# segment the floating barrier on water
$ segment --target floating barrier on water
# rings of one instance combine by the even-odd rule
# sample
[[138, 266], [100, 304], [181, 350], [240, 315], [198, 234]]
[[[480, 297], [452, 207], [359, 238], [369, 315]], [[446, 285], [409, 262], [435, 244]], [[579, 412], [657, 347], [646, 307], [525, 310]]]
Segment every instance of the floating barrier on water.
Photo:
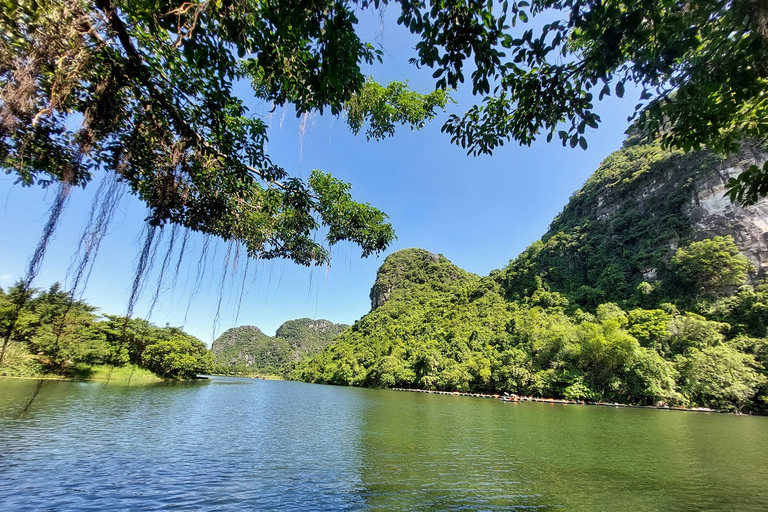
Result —
[[394, 391], [401, 391], [422, 393], [444, 395], [499, 399], [503, 402], [510, 402], [514, 403], [523, 402], [534, 402], [569, 405], [586, 405], [625, 408], [659, 409], [670, 410], [696, 412], [724, 413], [729, 411], [722, 411], [701, 407], [690, 408], [682, 407], [672, 407], [667, 405], [647, 406], [616, 403], [600, 402], [590, 402], [582, 400], [572, 400], [526, 396], [506, 393], [502, 395], [496, 394], [471, 393], [467, 392], [398, 388], [388, 388]]

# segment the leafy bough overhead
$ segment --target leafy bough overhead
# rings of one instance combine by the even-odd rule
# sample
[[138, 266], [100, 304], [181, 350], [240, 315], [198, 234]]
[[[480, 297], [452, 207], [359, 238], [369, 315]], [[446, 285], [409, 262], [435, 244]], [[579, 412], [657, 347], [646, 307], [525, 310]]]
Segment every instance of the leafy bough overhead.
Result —
[[[155, 226], [171, 223], [245, 244], [251, 256], [288, 258], [305, 265], [327, 262], [329, 245], [346, 239], [360, 245], [365, 255], [385, 249], [395, 236], [383, 213], [369, 205], [353, 202], [347, 185], [317, 173], [307, 183], [289, 174], [266, 154], [267, 128], [232, 91], [236, 83], [250, 82], [257, 98], [274, 105], [293, 105], [298, 115], [314, 111], [346, 116], [352, 130], [377, 139], [391, 135], [397, 123], [419, 128], [447, 103], [446, 91], [468, 79], [480, 101], [462, 116], [450, 115], [442, 130], [472, 154], [489, 153], [511, 139], [527, 145], [543, 133], [573, 147], [587, 147], [586, 130], [600, 125], [593, 103], [612, 93], [622, 97], [629, 83], [643, 88], [636, 112], [638, 126], [652, 137], [661, 135], [666, 145], [687, 150], [703, 146], [729, 153], [745, 138], [765, 139], [768, 132], [768, 8], [763, 0], [624, 0], [438, 1], [400, 0], [398, 22], [418, 38], [412, 64], [432, 69], [436, 92], [419, 96], [399, 82], [384, 87], [364, 78], [360, 67], [380, 61], [382, 52], [356, 34], [357, 10], [385, 7], [387, 0], [192, 0], [0, 0], [0, 165], [26, 185], [59, 181], [84, 186], [99, 169], [117, 173], [150, 208], [148, 221]], [[768, 191], [766, 169], [754, 169], [730, 183], [731, 198], [745, 202]], [[545, 12], [562, 17], [535, 29], [514, 31], [517, 25]]]
[[[339, 116], [345, 103], [364, 91], [366, 83], [359, 66], [375, 61], [380, 53], [354, 35], [355, 15], [346, 4], [335, 2], [268, 2], [227, 0], [218, 2], [158, 2], [146, 0], [1, 0], [0, 17], [0, 165], [25, 185], [61, 182], [85, 187], [96, 171], [115, 172], [149, 208], [148, 222], [155, 227], [169, 223], [245, 244], [251, 257], [287, 258], [304, 265], [327, 263], [329, 255], [327, 246], [346, 239], [360, 245], [364, 256], [385, 249], [395, 237], [386, 215], [374, 207], [353, 201], [348, 185], [316, 170], [306, 183], [272, 162], [265, 150], [268, 128], [264, 121], [251, 115], [232, 89], [238, 81], [251, 81], [257, 97], [276, 105], [293, 104], [299, 114], [327, 109]], [[446, 103], [443, 91], [422, 97], [410, 94], [408, 110], [397, 122], [419, 127]], [[376, 112], [357, 101], [356, 130], [368, 121], [370, 134], [391, 133], [391, 121], [376, 114], [389, 100], [397, 109], [397, 98], [377, 95]], [[316, 241], [319, 232], [325, 234], [325, 244]]]

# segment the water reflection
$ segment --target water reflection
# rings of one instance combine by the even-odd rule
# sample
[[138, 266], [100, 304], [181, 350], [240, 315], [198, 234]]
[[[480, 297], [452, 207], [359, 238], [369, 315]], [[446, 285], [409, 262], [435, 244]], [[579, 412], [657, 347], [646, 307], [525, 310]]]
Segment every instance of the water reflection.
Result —
[[46, 382], [0, 379], [0, 510], [355, 510], [513, 510], [532, 509], [583, 511], [728, 510], [764, 510], [768, 495], [768, 419], [727, 415], [538, 404], [506, 404], [491, 400], [243, 379], [218, 378], [190, 385], [126, 387], [88, 383]]
[[377, 406], [367, 408], [362, 436], [365, 461], [363, 475], [367, 504], [370, 510], [494, 510], [547, 509], [556, 503], [548, 503], [532, 486], [528, 475], [519, 471], [520, 455], [507, 427], [497, 415], [505, 410], [494, 408], [500, 403], [469, 398], [397, 393], [382, 391], [372, 396]]

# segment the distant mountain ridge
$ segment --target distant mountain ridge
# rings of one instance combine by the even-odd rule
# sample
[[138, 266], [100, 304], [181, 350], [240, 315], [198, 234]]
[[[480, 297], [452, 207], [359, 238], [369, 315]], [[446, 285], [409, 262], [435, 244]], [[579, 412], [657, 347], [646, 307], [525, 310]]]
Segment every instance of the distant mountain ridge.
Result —
[[306, 357], [319, 353], [340, 333], [349, 326], [345, 324], [338, 324], [322, 319], [317, 320], [303, 318], [284, 322], [278, 329], [274, 337], [265, 334], [256, 326], [242, 326], [228, 329], [214, 341], [211, 348], [218, 373], [234, 373], [282, 375], [288, 366]]

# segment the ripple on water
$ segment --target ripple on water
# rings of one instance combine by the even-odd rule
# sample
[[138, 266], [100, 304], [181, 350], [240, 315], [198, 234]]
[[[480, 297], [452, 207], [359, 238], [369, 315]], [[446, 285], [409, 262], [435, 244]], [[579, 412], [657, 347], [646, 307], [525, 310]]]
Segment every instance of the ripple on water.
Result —
[[665, 412], [571, 407], [551, 408], [536, 403], [510, 407], [492, 400], [368, 390], [242, 379], [217, 379], [189, 386], [122, 387], [60, 382], [45, 385], [27, 409], [36, 382], [0, 380], [0, 511], [227, 510], [335, 511], [339, 510], [422, 511], [569, 510], [761, 510], [768, 499], [768, 424], [763, 419]]

